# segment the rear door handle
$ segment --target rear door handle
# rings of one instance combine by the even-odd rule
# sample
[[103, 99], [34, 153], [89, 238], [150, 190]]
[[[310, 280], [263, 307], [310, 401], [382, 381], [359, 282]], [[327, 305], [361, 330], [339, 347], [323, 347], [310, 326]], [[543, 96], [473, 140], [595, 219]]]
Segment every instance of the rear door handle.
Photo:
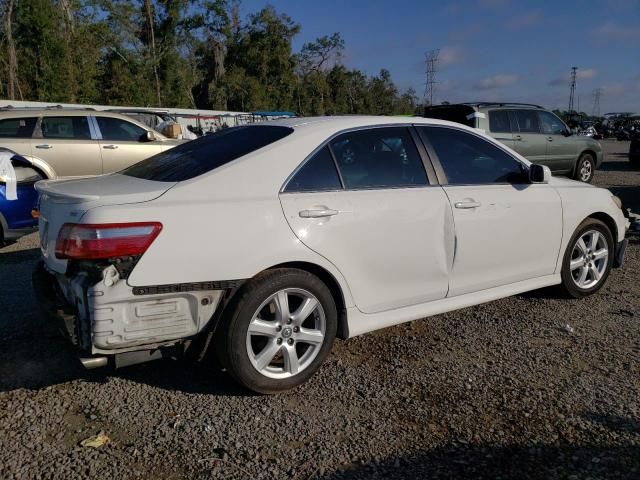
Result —
[[320, 218], [333, 216], [338, 214], [339, 212], [338, 210], [328, 209], [319, 209], [315, 210], [303, 210], [298, 213], [301, 218]]
[[454, 204], [455, 208], [460, 209], [469, 209], [476, 208], [481, 206], [481, 202], [471, 201], [466, 201], [462, 202], [457, 202]]
[[514, 140], [519, 141], [523, 140], [522, 139], [521, 135], [514, 135]]
[[52, 145], [46, 144], [42, 144], [40, 145], [36, 145], [35, 148], [42, 149], [49, 149], [53, 148]]
[[553, 141], [553, 137], [549, 136], [548, 135], [547, 139], [550, 143], [551, 142]]
[[116, 145], [112, 145], [113, 144], [109, 145], [104, 145], [103, 148], [106, 149], [116, 149], [119, 147]]

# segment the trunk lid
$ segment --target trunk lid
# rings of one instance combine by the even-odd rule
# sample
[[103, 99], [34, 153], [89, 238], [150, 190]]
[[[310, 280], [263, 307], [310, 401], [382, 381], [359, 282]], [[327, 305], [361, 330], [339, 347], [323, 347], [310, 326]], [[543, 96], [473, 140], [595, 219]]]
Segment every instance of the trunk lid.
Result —
[[147, 202], [159, 197], [173, 186], [176, 182], [162, 182], [145, 180], [115, 173], [114, 174], [82, 179], [52, 180], [47, 180], [36, 183], [36, 189], [40, 194], [39, 205], [40, 216], [39, 221], [40, 247], [47, 267], [55, 272], [62, 273], [66, 271], [67, 261], [56, 258], [55, 253], [56, 242], [59, 231], [64, 223], [79, 223], [84, 214], [89, 210], [98, 206], [127, 204]]

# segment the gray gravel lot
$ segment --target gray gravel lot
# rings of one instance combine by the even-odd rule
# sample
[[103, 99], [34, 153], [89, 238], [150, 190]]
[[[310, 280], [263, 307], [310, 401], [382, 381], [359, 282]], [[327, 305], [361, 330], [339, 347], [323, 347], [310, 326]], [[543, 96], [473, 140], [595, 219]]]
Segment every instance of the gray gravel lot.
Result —
[[[613, 271], [606, 287], [599, 294], [581, 301], [556, 298], [554, 291], [539, 291], [406, 324], [338, 343], [326, 364], [308, 384], [288, 394], [270, 397], [249, 395], [214, 367], [166, 360], [113, 372], [86, 372], [80, 367], [66, 343], [38, 317], [29, 277], [38, 255], [36, 234], [0, 250], [0, 478], [155, 478], [178, 479], [238, 478], [319, 478], [323, 479], [388, 478], [555, 478], [578, 479], [640, 478], [640, 242], [632, 239], [625, 268]], [[610, 188], [635, 210], [640, 210], [640, 172], [631, 170], [627, 161], [628, 142], [605, 141], [606, 160], [594, 183]], [[79, 446], [79, 442], [102, 431], [112, 442], [98, 449]]]

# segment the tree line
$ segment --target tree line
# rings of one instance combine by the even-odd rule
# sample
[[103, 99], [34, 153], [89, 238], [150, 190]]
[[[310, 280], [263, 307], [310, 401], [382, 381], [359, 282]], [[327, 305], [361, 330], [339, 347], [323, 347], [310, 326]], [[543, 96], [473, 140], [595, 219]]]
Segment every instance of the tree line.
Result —
[[238, 0], [1, 0], [0, 98], [35, 101], [231, 110], [238, 111], [274, 110], [293, 111], [303, 115], [346, 114], [413, 114], [418, 106], [414, 89], [400, 92], [387, 69], [373, 75], [343, 65], [344, 41], [339, 33], [330, 34], [304, 44], [298, 53], [293, 51], [292, 43], [302, 26], [270, 5], [241, 19]]

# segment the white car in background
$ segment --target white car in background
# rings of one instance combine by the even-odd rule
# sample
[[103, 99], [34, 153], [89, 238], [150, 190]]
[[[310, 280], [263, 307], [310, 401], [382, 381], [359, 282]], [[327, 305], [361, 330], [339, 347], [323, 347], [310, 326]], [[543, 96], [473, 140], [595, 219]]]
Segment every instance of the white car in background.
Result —
[[256, 392], [272, 393], [295, 387], [309, 378], [328, 355], [335, 337], [347, 338], [384, 327], [552, 285], [559, 285], [572, 297], [588, 296], [602, 287], [612, 267], [622, 264], [628, 224], [618, 199], [607, 190], [550, 175], [549, 168], [533, 164], [479, 131], [453, 123], [431, 119], [382, 117], [297, 118], [229, 129], [176, 147], [115, 174], [81, 180], [44, 181], [37, 184], [40, 195], [40, 226], [43, 261], [34, 274], [34, 283], [45, 310], [56, 313], [83, 354], [83, 364], [92, 367], [114, 362], [118, 367], [165, 355], [212, 348], [235, 379]]

